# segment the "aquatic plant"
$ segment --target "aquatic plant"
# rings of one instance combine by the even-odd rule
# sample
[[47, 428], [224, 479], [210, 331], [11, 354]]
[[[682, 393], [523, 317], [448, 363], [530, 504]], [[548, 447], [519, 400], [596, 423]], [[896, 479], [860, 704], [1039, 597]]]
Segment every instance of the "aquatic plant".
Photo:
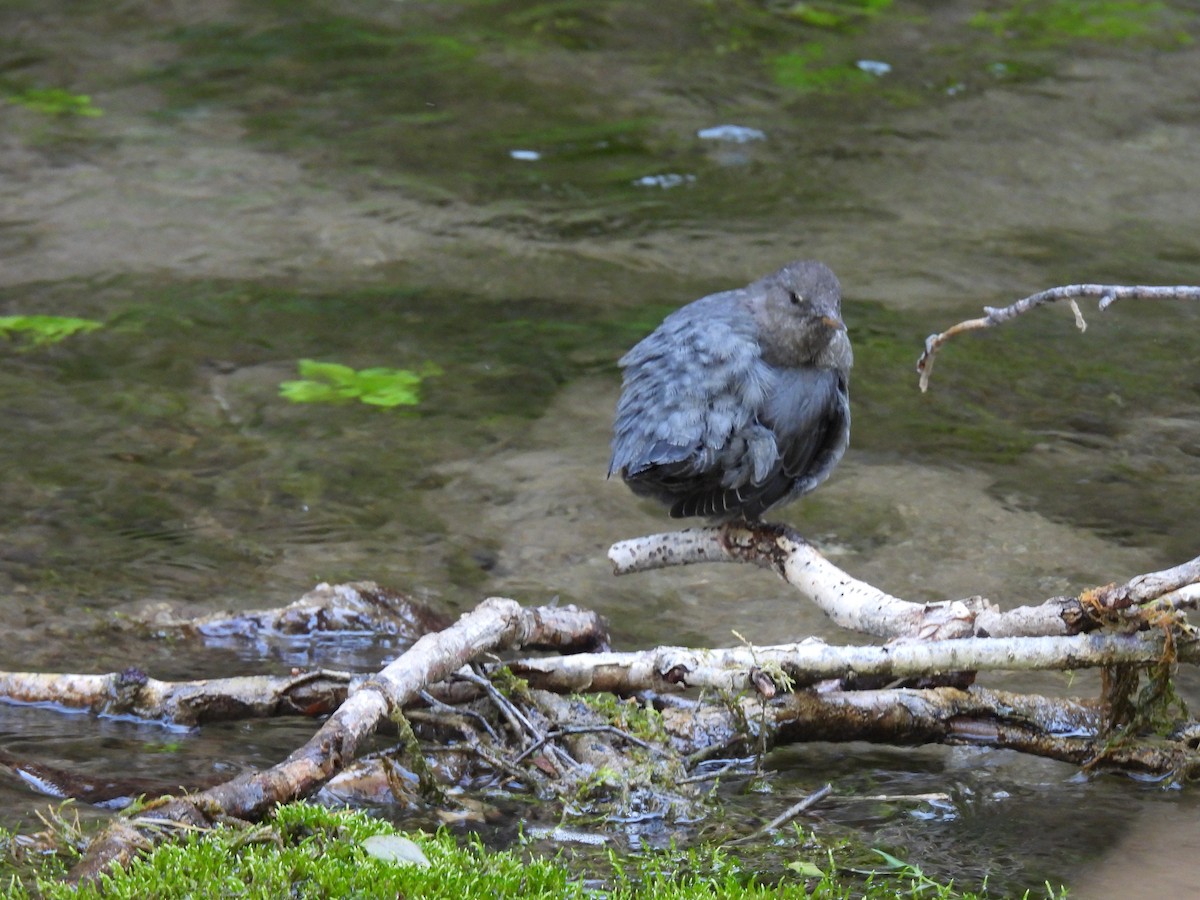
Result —
[[90, 96], [85, 94], [75, 94], [60, 88], [27, 88], [7, 90], [4, 95], [8, 101], [36, 112], [54, 116], [71, 116], [98, 117], [103, 115], [103, 110], [93, 105]]
[[304, 359], [297, 364], [301, 379], [282, 382], [279, 395], [295, 403], [338, 403], [356, 400], [369, 405], [385, 407], [415, 405], [420, 402], [420, 386], [426, 378], [442, 374], [441, 368], [428, 362], [418, 371], [380, 367], [359, 370], [340, 364]]
[[102, 322], [81, 318], [46, 315], [17, 315], [15, 316], [0, 317], [0, 336], [19, 340], [20, 349], [31, 349], [57, 343], [77, 333], [86, 333], [104, 327]]

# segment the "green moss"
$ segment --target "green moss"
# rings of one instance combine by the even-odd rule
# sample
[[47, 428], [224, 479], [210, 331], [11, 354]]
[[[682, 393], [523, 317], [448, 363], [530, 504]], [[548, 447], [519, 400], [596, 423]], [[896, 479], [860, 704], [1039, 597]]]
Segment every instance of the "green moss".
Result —
[[667, 741], [667, 734], [659, 711], [632, 698], [620, 698], [613, 694], [601, 693], [572, 695], [573, 700], [583, 703], [603, 716], [615, 727], [644, 741], [660, 743]]
[[[481, 9], [470, 3], [443, 4], [435, 17], [403, 10], [386, 20], [330, 13], [327, 7], [304, 1], [277, 7], [273, 18], [255, 27], [220, 23], [179, 28], [171, 35], [182, 49], [178, 59], [148, 74], [172, 99], [172, 115], [186, 115], [205, 105], [224, 105], [240, 112], [252, 135], [282, 150], [336, 157], [343, 167], [402, 172], [431, 186], [444, 183], [459, 197], [540, 183], [547, 169], [586, 159], [588, 172], [595, 173], [596, 161], [631, 153], [644, 157], [645, 123], [591, 110], [594, 99], [576, 79], [562, 79], [529, 84], [522, 68], [511, 64], [514, 57], [541, 57], [553, 46], [577, 43], [578, 22], [589, 21], [588, 7], [559, 4], [527, 10]], [[544, 155], [537, 167], [511, 161], [513, 149], [536, 149]]]
[[892, 0], [824, 0], [824, 2], [798, 2], [785, 7], [785, 13], [809, 25], [821, 28], [843, 29], [857, 25], [877, 15], [892, 6]]
[[[434, 835], [412, 833], [395, 844], [416, 846], [407, 856], [416, 862], [391, 862], [373, 848], [373, 836], [401, 834], [391, 825], [361, 812], [334, 811], [305, 804], [288, 804], [261, 826], [221, 827], [164, 843], [123, 870], [103, 877], [101, 884], [76, 889], [62, 882], [66, 864], [75, 855], [61, 843], [56, 852], [29, 852], [20, 866], [13, 867], [20, 845], [9, 832], [0, 833], [5, 862], [0, 877], [12, 898], [113, 898], [231, 896], [252, 898], [411, 897], [471, 900], [502, 898], [591, 898], [602, 884], [604, 896], [617, 900], [637, 898], [828, 898], [861, 897], [876, 900], [910, 894], [933, 898], [979, 897], [936, 882], [890, 854], [877, 853], [884, 861], [866, 871], [840, 869], [834, 857], [844, 855], [805, 839], [799, 830], [781, 836], [776, 847], [791, 846], [780, 878], [763, 877], [759, 866], [717, 849], [660, 852], [622, 858], [612, 854], [596, 863], [605, 873], [599, 880], [564, 856], [553, 858], [486, 849], [476, 836], [461, 839], [443, 830]], [[24, 866], [32, 861], [38, 865], [34, 874]]]
[[833, 93], [841, 91], [860, 90], [875, 81], [873, 76], [847, 62], [830, 64], [827, 59], [826, 48], [818, 42], [809, 42], [790, 52], [776, 56], [770, 61], [774, 79], [779, 85], [801, 92]]
[[1141, 2], [1135, 0], [1034, 0], [1020, 0], [997, 12], [981, 12], [972, 17], [971, 24], [1000, 36], [1016, 38], [1032, 46], [1051, 46], [1077, 40], [1121, 41], [1139, 38], [1151, 38], [1172, 43], [1186, 43], [1190, 41], [1185, 33], [1173, 27], [1166, 4], [1159, 2]]

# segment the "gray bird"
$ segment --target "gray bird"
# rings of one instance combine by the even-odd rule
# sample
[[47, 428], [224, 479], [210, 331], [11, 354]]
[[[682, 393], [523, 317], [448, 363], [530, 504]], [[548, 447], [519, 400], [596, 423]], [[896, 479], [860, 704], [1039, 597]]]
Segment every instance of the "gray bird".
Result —
[[759, 519], [765, 511], [810, 492], [828, 477], [848, 446], [850, 425], [848, 378], [854, 357], [840, 312], [840, 285], [832, 270], [818, 261], [796, 261], [744, 288], [708, 295], [670, 314], [659, 327], [619, 360], [625, 378], [616, 413], [609, 476], [618, 472], [636, 494], [655, 498], [669, 506], [672, 518], [704, 516], [718, 522]]

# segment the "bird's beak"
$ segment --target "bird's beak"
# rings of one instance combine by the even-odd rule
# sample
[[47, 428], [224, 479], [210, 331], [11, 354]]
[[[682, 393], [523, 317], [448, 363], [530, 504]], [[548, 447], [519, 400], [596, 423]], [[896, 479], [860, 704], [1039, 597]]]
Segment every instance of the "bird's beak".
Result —
[[822, 316], [819, 321], [824, 326], [832, 330], [846, 330], [846, 326], [840, 319], [830, 316]]

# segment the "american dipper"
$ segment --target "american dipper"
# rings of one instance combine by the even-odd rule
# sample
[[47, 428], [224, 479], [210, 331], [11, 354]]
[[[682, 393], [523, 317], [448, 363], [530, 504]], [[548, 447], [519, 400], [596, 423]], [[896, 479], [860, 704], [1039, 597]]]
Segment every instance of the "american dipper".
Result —
[[850, 423], [848, 377], [854, 356], [840, 314], [840, 285], [832, 270], [818, 261], [796, 261], [744, 288], [708, 295], [670, 314], [659, 327], [619, 360], [625, 378], [616, 413], [609, 474], [618, 473], [637, 495], [653, 497], [669, 506], [671, 517], [705, 516], [717, 522], [758, 520], [765, 511], [810, 492], [829, 476], [848, 446]]

